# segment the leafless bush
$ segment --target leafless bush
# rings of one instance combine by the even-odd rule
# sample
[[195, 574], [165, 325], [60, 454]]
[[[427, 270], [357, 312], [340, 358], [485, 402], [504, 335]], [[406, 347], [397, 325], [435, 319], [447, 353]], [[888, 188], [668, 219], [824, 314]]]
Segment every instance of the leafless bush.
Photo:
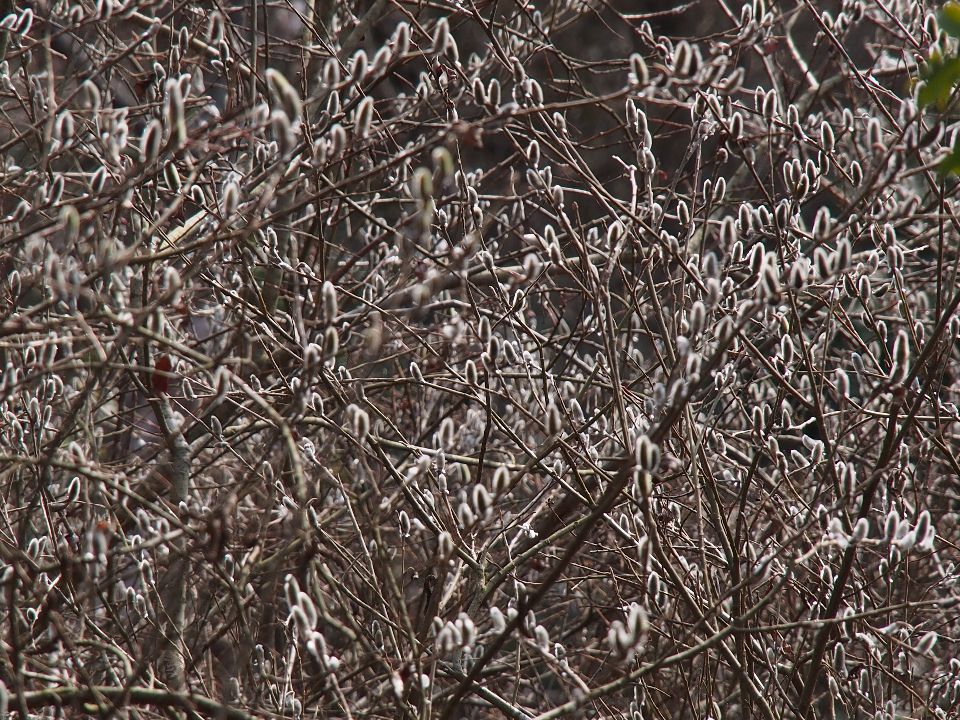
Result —
[[676, 5], [582, 0], [468, 0], [218, 4], [7, 0], [2, 26], [0, 229], [0, 401], [1, 715], [403, 718], [838, 718], [957, 717], [960, 684], [957, 650], [959, 236], [955, 182], [934, 172], [958, 129], [953, 111], [919, 112], [914, 97], [919, 63], [947, 40], [925, 0]]

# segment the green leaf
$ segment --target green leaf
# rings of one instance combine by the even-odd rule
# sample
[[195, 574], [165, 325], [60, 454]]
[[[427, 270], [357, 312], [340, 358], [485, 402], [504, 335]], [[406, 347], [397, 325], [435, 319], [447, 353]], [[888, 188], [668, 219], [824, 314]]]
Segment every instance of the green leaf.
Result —
[[938, 21], [941, 28], [950, 35], [956, 38], [960, 38], [960, 3], [951, 1], [946, 3], [941, 9], [938, 15]]
[[943, 159], [938, 167], [938, 174], [942, 177], [950, 175], [960, 175], [960, 147], [955, 147], [949, 155]]
[[960, 81], [960, 57], [941, 58], [935, 55], [924, 68], [921, 75], [924, 81], [918, 95], [918, 101], [921, 107], [934, 104], [942, 109], [946, 104], [954, 88]]

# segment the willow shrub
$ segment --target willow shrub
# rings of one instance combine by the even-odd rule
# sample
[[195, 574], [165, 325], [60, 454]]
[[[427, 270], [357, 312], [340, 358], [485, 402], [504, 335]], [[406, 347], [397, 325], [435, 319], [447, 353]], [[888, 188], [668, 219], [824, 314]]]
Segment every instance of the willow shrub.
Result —
[[957, 40], [939, 29], [936, 7], [924, 1], [654, 5], [586, 0], [470, 0], [220, 4], [16, 0], [2, 21], [0, 223], [0, 457], [1, 711], [39, 715], [396, 718], [874, 718], [955, 716], [960, 689], [957, 640], [959, 231], [955, 179], [937, 169], [958, 142], [953, 83], [924, 110], [936, 63], [955, 55]]

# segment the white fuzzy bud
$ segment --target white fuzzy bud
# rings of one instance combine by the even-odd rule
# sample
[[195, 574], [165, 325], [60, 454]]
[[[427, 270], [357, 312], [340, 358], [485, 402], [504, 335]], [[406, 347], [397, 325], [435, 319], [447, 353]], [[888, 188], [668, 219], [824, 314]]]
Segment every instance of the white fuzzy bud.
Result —
[[298, 92], [282, 73], [270, 67], [265, 74], [269, 91], [274, 102], [284, 112], [291, 123], [295, 123], [300, 119], [302, 111], [302, 102]]

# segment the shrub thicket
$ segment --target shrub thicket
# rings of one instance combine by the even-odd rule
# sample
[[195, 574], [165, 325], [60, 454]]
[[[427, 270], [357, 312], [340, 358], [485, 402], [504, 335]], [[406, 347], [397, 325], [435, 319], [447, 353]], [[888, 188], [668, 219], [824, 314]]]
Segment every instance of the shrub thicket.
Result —
[[0, 560], [0, 713], [105, 717], [562, 718], [874, 718], [956, 716], [960, 691], [957, 651], [959, 231], [955, 181], [937, 172], [958, 130], [948, 82], [931, 108], [918, 109], [926, 59], [951, 57], [957, 42], [939, 29], [935, 6], [920, 0], [688, 4], [579, 0], [395, 0], [250, 3], [8, 1], [0, 27], [0, 229]]

